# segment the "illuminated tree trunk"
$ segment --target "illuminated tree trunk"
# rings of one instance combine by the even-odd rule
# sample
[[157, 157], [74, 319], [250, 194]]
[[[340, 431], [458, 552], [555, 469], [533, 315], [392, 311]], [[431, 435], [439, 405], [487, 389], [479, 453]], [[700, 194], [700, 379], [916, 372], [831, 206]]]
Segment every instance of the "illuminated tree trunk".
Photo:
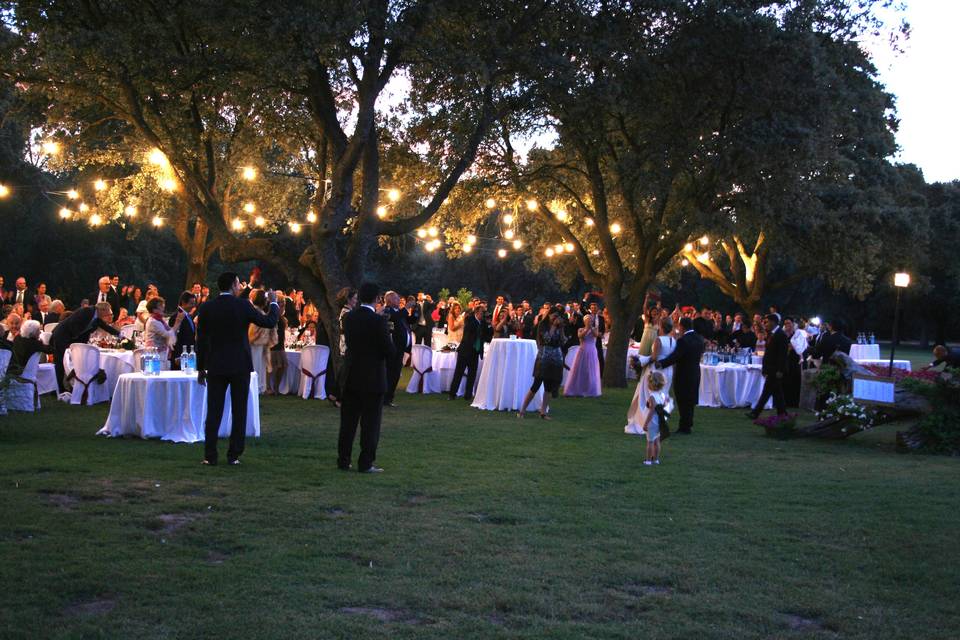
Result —
[[760, 311], [762, 298], [769, 289], [775, 289], [786, 284], [786, 281], [768, 288], [766, 279], [769, 254], [764, 233], [760, 232], [752, 250], [748, 250], [742, 239], [735, 234], [730, 240], [721, 240], [720, 244], [726, 257], [727, 267], [726, 271], [714, 261], [709, 252], [705, 250], [699, 253], [697, 245], [689, 244], [683, 249], [683, 256], [697, 271], [701, 277], [714, 283], [721, 291], [747, 313], [751, 315]]

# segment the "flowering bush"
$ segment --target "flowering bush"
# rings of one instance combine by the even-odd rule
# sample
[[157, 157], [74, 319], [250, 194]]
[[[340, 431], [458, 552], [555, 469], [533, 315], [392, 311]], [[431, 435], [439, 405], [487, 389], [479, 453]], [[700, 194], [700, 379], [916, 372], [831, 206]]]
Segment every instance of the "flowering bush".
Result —
[[769, 416], [758, 418], [754, 420], [754, 424], [764, 427], [766, 434], [781, 439], [786, 439], [791, 437], [796, 434], [796, 426], [797, 414], [788, 414], [778, 415], [774, 414]]
[[940, 372], [926, 370], [908, 371], [897, 368], [892, 369], [892, 374], [888, 377], [889, 365], [870, 364], [862, 365], [873, 374], [878, 376], [894, 378], [897, 383], [907, 379], [917, 381], [928, 384], [934, 384], [940, 375]]
[[869, 429], [873, 424], [873, 418], [866, 408], [856, 402], [851, 395], [831, 393], [827, 400], [823, 410], [817, 412], [817, 418], [821, 421], [834, 418], [849, 418], [855, 420], [859, 425], [861, 429]]

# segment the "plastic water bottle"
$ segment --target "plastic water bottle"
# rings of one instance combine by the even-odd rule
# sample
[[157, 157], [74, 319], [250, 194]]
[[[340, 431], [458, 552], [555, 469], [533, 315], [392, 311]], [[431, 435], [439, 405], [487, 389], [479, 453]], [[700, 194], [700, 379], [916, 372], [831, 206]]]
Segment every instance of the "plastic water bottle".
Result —
[[189, 363], [189, 373], [196, 373], [196, 354], [192, 346], [187, 346], [188, 352], [187, 356]]

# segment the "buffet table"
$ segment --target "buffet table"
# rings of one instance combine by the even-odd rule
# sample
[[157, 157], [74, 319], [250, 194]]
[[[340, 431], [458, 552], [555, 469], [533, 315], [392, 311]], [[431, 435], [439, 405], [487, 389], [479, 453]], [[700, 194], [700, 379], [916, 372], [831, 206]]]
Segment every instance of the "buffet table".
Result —
[[[757, 365], [743, 365], [727, 363], [716, 365], [700, 365], [699, 406], [732, 408], [753, 406], [758, 400], [761, 394], [764, 380], [761, 371], [761, 367]], [[767, 409], [773, 403], [767, 402]]]
[[863, 360], [880, 360], [880, 349], [879, 344], [851, 344], [849, 356], [856, 361]]

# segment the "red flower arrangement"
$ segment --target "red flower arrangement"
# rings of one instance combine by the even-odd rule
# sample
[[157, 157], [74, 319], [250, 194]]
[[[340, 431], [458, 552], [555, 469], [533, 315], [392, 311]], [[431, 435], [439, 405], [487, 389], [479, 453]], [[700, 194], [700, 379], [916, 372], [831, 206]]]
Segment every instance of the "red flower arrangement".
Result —
[[[894, 367], [891, 377], [897, 382], [906, 379], [914, 380], [933, 385], [941, 372], [925, 370], [908, 371]], [[870, 364], [862, 365], [873, 374], [879, 376], [888, 377], [889, 368], [888, 365]]]

